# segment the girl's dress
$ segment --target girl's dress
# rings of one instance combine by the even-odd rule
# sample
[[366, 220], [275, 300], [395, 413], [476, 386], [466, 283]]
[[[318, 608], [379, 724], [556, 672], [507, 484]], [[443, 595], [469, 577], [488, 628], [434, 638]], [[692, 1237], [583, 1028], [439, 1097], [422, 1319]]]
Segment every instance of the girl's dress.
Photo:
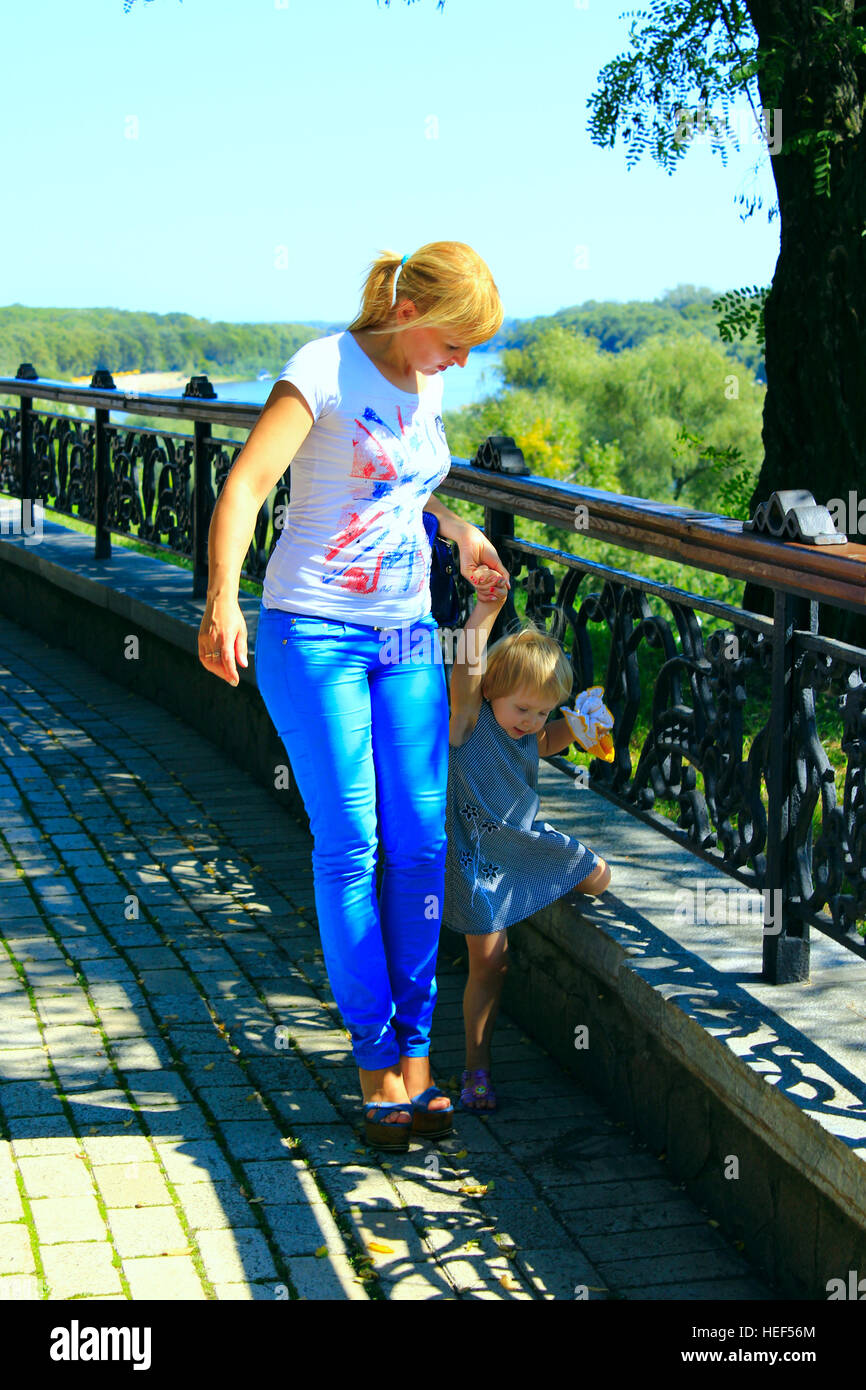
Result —
[[593, 851], [577, 840], [536, 819], [540, 804], [537, 789], [539, 754], [536, 733], [515, 740], [497, 723], [488, 700], [483, 699], [476, 726], [464, 744], [449, 749], [446, 826], [448, 839], [443, 923], [462, 934], [487, 934], [505, 929], [558, 899], [591, 873], [598, 861]]

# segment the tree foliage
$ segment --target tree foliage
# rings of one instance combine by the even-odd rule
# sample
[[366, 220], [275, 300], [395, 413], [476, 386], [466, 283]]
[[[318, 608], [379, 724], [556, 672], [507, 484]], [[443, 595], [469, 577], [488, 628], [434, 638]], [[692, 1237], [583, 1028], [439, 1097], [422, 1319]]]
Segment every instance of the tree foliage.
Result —
[[35, 308], [17, 304], [0, 308], [0, 375], [13, 376], [22, 362], [31, 362], [41, 377], [60, 379], [87, 375], [101, 365], [113, 371], [163, 371], [245, 376], [283, 365], [300, 345], [321, 333], [321, 327], [296, 323], [263, 323], [243, 324], [199, 319], [184, 313], [157, 314], [108, 308], [77, 309]]
[[[743, 517], [759, 463], [763, 387], [721, 346], [701, 334], [658, 334], [617, 352], [604, 350], [596, 340], [553, 319], [534, 321], [531, 339], [503, 353], [505, 388], [500, 395], [444, 415], [448, 442], [454, 456], [469, 458], [488, 434], [513, 435], [533, 472], [565, 482]], [[514, 519], [518, 537], [737, 604], [741, 601], [742, 585], [723, 576], [585, 538], [578, 533], [523, 518]], [[451, 504], [461, 514], [481, 522], [479, 508], [454, 499]]]
[[472, 454], [486, 434], [505, 433], [514, 436], [534, 473], [667, 503], [673, 502], [746, 517], [742, 486], [755, 477], [760, 463], [763, 387], [718, 344], [701, 335], [654, 335], [635, 347], [616, 352], [602, 350], [597, 341], [552, 320], [543, 332], [536, 321], [536, 333], [524, 346], [503, 352], [504, 393], [446, 416], [449, 445], [457, 456]]
[[697, 131], [708, 136], [712, 148], [726, 161], [729, 142], [739, 144], [727, 121], [734, 99], [744, 93], [754, 106], [758, 98], [756, 78], [757, 40], [747, 5], [737, 0], [653, 0], [646, 10], [633, 13], [629, 33], [629, 51], [614, 58], [600, 71], [597, 90], [588, 98], [590, 138], [601, 146], [614, 147], [617, 137], [622, 139], [629, 168], [647, 152], [671, 174], [688, 149], [690, 139]]
[[754, 316], [749, 323], [742, 312], [731, 319], [740, 330], [737, 337], [723, 329], [717, 314], [718, 307], [731, 302], [738, 304], [743, 291], [730, 291], [719, 298], [714, 290], [680, 284], [654, 301], [589, 301], [557, 311], [552, 315], [523, 320], [509, 325], [503, 347], [523, 347], [555, 324], [572, 331], [593, 337], [604, 351], [613, 352], [638, 346], [649, 338], [660, 334], [690, 336], [700, 333], [717, 346], [720, 332], [731, 353], [753, 375], [764, 381], [763, 353], [758, 334], [760, 326]]

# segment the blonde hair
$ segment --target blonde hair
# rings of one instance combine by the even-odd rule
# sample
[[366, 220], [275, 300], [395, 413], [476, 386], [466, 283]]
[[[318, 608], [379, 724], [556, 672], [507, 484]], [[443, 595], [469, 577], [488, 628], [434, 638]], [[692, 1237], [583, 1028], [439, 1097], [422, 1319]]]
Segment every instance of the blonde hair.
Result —
[[[387, 333], [424, 325], [447, 327], [462, 346], [470, 347], [488, 341], [500, 328], [505, 315], [498, 291], [487, 265], [470, 246], [461, 242], [443, 241], [426, 244], [407, 259], [404, 266], [400, 256], [388, 251], [382, 251], [369, 268], [364, 285], [361, 310], [347, 330]], [[394, 304], [403, 298], [412, 301], [419, 315], [405, 324], [395, 323], [393, 313]]]
[[568, 657], [557, 641], [527, 620], [517, 631], [509, 633], [497, 640], [488, 650], [485, 676], [482, 683], [482, 693], [488, 701], [510, 694], [524, 687], [538, 694], [540, 702], [549, 702], [552, 707], [565, 702], [570, 696], [573, 685], [573, 673]]

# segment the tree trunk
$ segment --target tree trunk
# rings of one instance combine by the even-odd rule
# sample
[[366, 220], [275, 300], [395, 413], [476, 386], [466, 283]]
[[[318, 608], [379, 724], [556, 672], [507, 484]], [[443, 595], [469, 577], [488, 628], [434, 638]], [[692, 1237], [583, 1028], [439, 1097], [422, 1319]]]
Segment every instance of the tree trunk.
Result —
[[[866, 84], [866, 59], [822, 38], [826, 31], [810, 0], [747, 0], [762, 55], [781, 43], [786, 56], [778, 81], [764, 71], [759, 76], [762, 104], [781, 119], [784, 142], [807, 130], [827, 130], [841, 137], [830, 144], [829, 196], [816, 190], [817, 144], [790, 154], [771, 156], [781, 215], [781, 249], [765, 310], [767, 393], [763, 421], [764, 461], [750, 508], [779, 488], [809, 488], [818, 503], [844, 498], [849, 539], [864, 542], [866, 535], [858, 533], [858, 516], [847, 509], [850, 491], [866, 499], [866, 225], [866, 152], [862, 130]], [[823, 606], [820, 631], [866, 647], [866, 616]], [[764, 612], [772, 611], [769, 591], [749, 584], [745, 596], [745, 606]], [[827, 4], [838, 15], [853, 14], [853, 2]]]

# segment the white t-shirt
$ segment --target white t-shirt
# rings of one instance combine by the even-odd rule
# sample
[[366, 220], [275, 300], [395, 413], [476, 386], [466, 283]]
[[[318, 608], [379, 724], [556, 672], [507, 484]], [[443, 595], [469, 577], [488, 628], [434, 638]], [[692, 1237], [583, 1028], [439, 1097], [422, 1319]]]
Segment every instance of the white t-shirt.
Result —
[[424, 503], [450, 470], [450, 457], [441, 416], [442, 380], [433, 375], [419, 397], [391, 385], [347, 330], [303, 344], [276, 379], [293, 382], [308, 403], [315, 421], [290, 467], [291, 496], [287, 519], [269, 561], [263, 585], [263, 605], [370, 626], [400, 626], [430, 613], [430, 552], [422, 517]]

